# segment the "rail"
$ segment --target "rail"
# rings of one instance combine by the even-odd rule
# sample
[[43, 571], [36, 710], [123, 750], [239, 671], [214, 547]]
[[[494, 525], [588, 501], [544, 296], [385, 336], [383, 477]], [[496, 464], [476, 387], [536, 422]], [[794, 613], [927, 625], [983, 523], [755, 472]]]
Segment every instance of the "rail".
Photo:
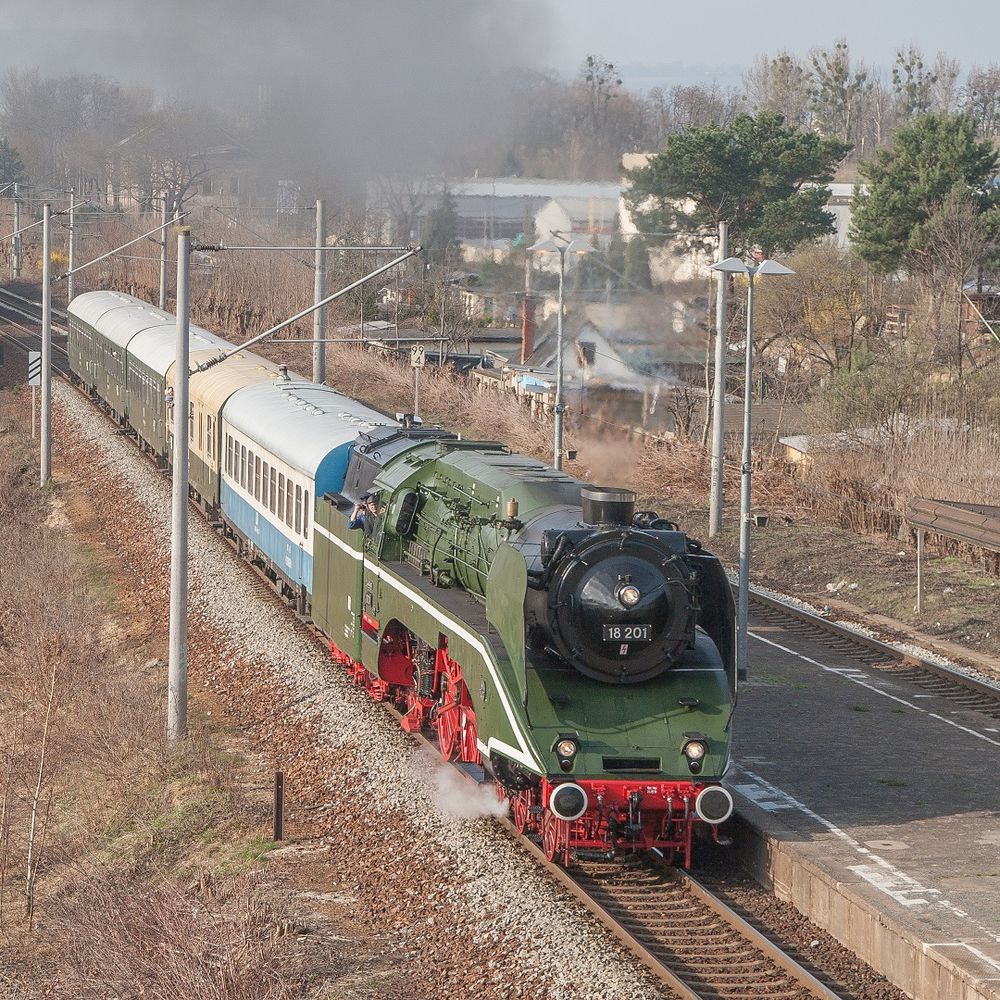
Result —
[[[808, 632], [821, 638], [832, 637], [836, 648], [849, 655], [854, 655], [874, 669], [890, 671], [945, 697], [962, 702], [964, 707], [982, 710], [993, 716], [1000, 713], [1000, 684], [975, 677], [964, 671], [899, 648], [891, 643], [862, 633], [845, 625], [805, 609], [795, 607], [752, 587], [750, 595], [751, 605], [756, 605], [766, 619], [778, 623], [791, 623], [798, 635]], [[970, 666], [975, 669], [974, 658], [970, 657]]]

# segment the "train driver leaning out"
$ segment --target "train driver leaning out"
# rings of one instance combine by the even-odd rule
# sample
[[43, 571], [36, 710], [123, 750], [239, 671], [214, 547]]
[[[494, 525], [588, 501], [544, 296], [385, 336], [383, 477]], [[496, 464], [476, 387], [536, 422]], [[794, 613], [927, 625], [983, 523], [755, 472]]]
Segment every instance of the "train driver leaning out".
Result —
[[354, 508], [348, 523], [348, 529], [363, 529], [367, 538], [372, 536], [378, 512], [377, 507], [377, 494], [369, 492], [362, 495]]

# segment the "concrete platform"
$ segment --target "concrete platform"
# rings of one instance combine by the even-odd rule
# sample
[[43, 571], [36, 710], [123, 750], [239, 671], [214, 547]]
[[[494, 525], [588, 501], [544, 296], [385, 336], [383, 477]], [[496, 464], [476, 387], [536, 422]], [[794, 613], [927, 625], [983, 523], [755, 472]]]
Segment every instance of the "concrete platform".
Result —
[[735, 735], [736, 764], [728, 776], [744, 826], [741, 835], [759, 877], [907, 993], [922, 1000], [1000, 1000], [1000, 723], [878, 670], [751, 619], [750, 680], [741, 688]]

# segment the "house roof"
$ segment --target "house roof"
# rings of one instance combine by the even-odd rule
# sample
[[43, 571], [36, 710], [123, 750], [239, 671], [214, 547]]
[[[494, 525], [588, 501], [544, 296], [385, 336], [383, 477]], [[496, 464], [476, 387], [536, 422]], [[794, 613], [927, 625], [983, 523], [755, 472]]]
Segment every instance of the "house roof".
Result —
[[610, 221], [617, 224], [618, 214], [618, 194], [613, 197], [559, 197], [551, 199], [564, 210], [573, 222]]
[[[606, 198], [618, 201], [621, 191], [621, 182], [581, 182], [542, 178], [498, 177], [494, 178], [476, 178], [454, 179], [445, 182], [448, 189], [454, 196], [471, 196], [488, 197], [497, 199], [534, 197], [548, 199], [567, 197], [574, 198]], [[442, 185], [437, 183], [434, 190], [441, 191]]]

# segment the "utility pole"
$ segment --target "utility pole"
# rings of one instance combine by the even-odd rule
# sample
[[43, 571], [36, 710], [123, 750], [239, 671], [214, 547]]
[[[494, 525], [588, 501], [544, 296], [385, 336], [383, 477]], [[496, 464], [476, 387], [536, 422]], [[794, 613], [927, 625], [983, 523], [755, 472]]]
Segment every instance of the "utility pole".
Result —
[[67, 302], [71, 302], [74, 297], [75, 237], [75, 189], [71, 188], [69, 192], [69, 204], [68, 217], [69, 221], [68, 238], [67, 265]]
[[177, 226], [176, 346], [174, 369], [172, 514], [167, 717], [166, 732], [168, 741], [177, 741], [187, 735], [187, 583], [189, 488], [188, 452], [189, 446], [188, 398], [189, 394], [189, 271], [190, 227]]
[[13, 238], [12, 259], [12, 278], [16, 279], [20, 278], [21, 268], [21, 257], [22, 245], [20, 233], [21, 225], [21, 207], [18, 189], [18, 183], [14, 182], [14, 227], [15, 233]]
[[[314, 303], [320, 303], [325, 295], [325, 255], [326, 233], [324, 200], [316, 200], [316, 244], [314, 270]], [[326, 367], [325, 322], [325, 308], [317, 308], [313, 315], [313, 382], [324, 383]]]
[[[727, 331], [728, 323], [727, 294], [728, 274], [723, 271], [717, 271], [718, 280], [716, 306], [715, 378], [713, 390], [712, 435], [709, 537], [713, 537], [721, 530], [723, 501], [724, 414], [726, 378]], [[719, 222], [719, 263], [728, 257], [728, 222]]]
[[564, 286], [566, 246], [559, 245], [559, 270], [556, 357], [556, 372], [554, 426], [554, 468], [562, 471], [563, 461], [563, 416], [564, 412], [563, 389]]
[[[364, 293], [362, 290], [360, 297], [360, 321], [359, 344], [362, 344], [364, 340], [365, 327]], [[365, 253], [362, 248], [360, 257], [361, 261], [361, 269], [364, 274], [365, 267]], [[363, 236], [363, 240], [367, 237]]]
[[43, 252], [42, 285], [41, 406], [41, 424], [40, 485], [45, 488], [51, 478], [51, 205], [47, 201], [43, 206]]
[[162, 194], [161, 216], [160, 249], [159, 285], [158, 305], [161, 310], [166, 310], [167, 290], [168, 234], [169, 209], [167, 195], [164, 190]]

